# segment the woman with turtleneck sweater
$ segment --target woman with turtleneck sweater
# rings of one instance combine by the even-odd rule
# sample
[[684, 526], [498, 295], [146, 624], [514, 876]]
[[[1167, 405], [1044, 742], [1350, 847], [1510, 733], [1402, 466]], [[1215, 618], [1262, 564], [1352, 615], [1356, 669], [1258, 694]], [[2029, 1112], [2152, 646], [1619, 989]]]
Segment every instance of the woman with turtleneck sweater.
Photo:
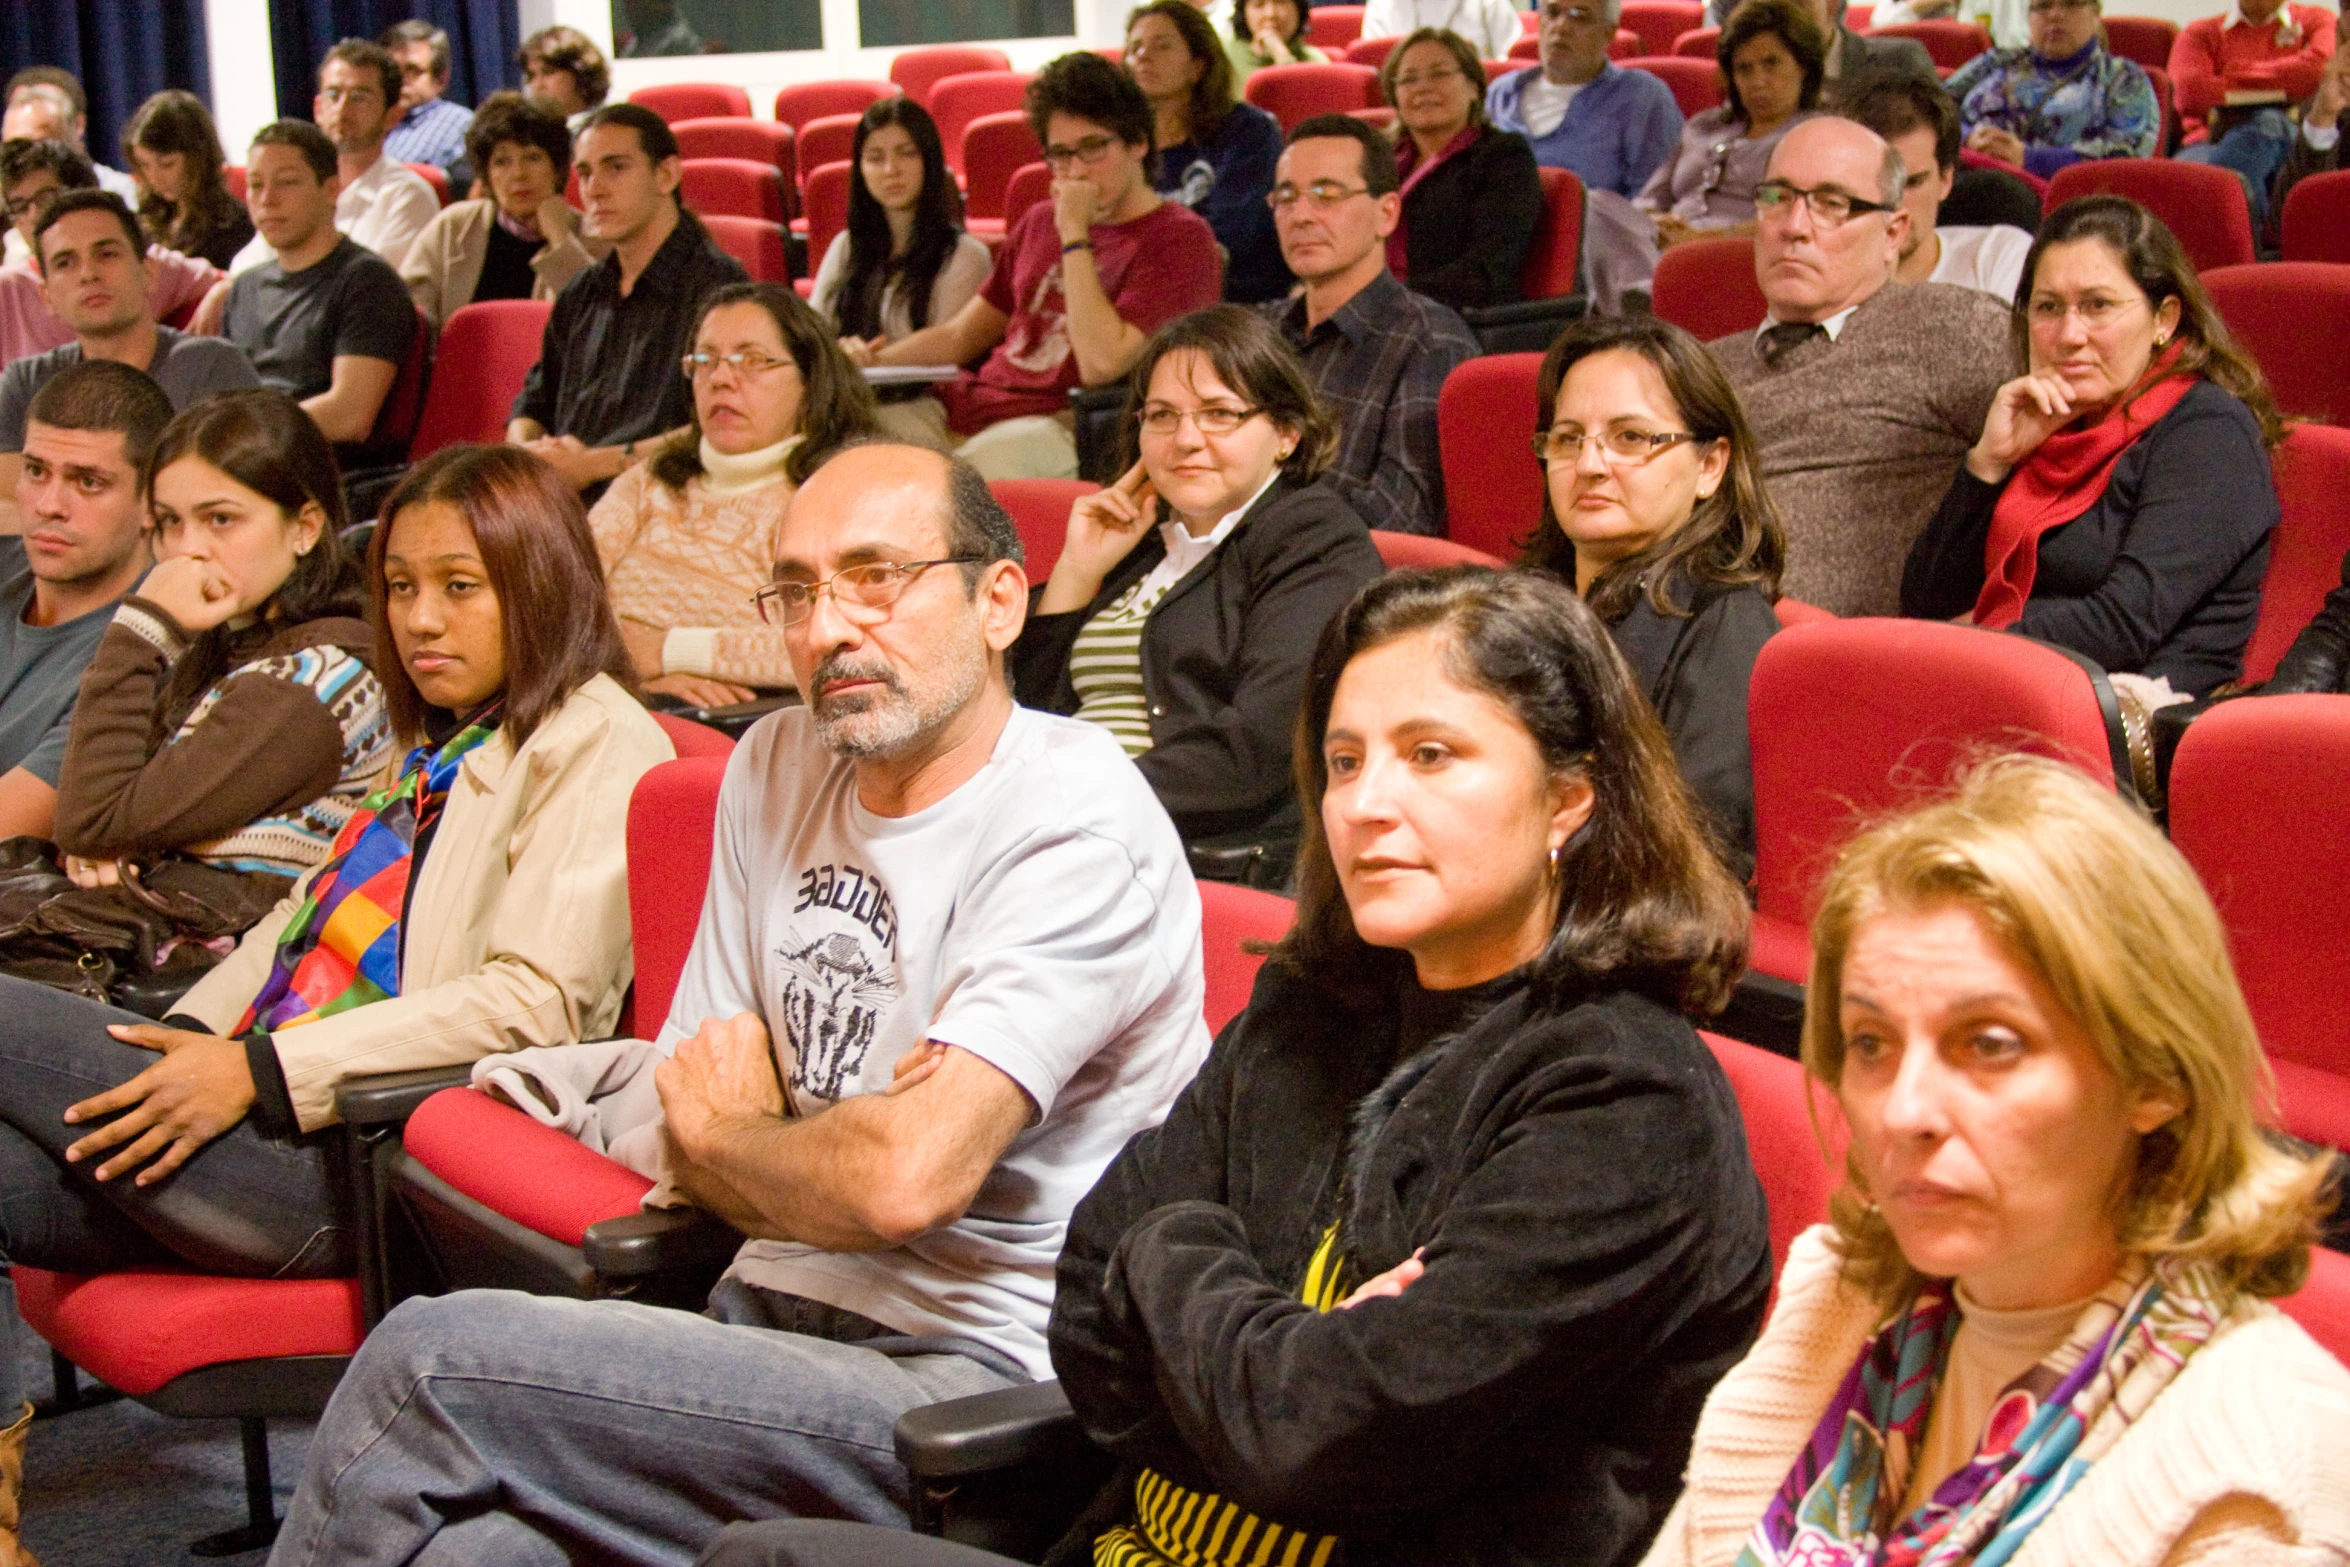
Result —
[[2162, 114], [2150, 80], [2138, 64], [2108, 52], [2099, 30], [2099, 6], [2093, 3], [2032, 8], [2028, 47], [1989, 50], [1960, 68], [1944, 85], [1960, 106], [1965, 147], [2045, 179], [2069, 163], [2089, 159], [2155, 156], [2162, 133]]
[[793, 685], [781, 627], [763, 624], [751, 599], [770, 578], [778, 524], [798, 484], [841, 443], [873, 432], [874, 402], [861, 374], [841, 353], [828, 326], [787, 287], [755, 283], [724, 286], [706, 299], [682, 368], [693, 389], [695, 416], [691, 427], [614, 482], [589, 517], [614, 611], [645, 690], [703, 708], [741, 702]]

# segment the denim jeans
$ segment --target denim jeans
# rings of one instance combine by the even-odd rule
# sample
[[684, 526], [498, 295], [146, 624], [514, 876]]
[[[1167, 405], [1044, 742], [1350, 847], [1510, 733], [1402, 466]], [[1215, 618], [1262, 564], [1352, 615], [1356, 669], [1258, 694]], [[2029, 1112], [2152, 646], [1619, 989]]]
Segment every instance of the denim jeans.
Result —
[[947, 1540], [906, 1535], [867, 1526], [827, 1520], [788, 1520], [735, 1525], [725, 1530], [696, 1563], [696, 1567], [1019, 1567], [1012, 1559]]
[[2224, 167], [2237, 174], [2246, 188], [2255, 236], [2262, 232], [2267, 220], [2269, 194], [2277, 174], [2290, 150], [2295, 126], [2280, 107], [2264, 107], [2250, 113], [2239, 113], [2226, 133], [2216, 140], [2181, 149], [2176, 155], [2180, 160]]
[[1016, 1383], [1017, 1365], [967, 1341], [891, 1337], [848, 1343], [625, 1302], [544, 1299], [501, 1290], [406, 1301], [369, 1336], [326, 1411], [271, 1561], [274, 1567], [497, 1563], [501, 1567], [563, 1567], [572, 1561], [686, 1566], [723, 1525], [746, 1518], [816, 1516], [906, 1527], [910, 1484], [894, 1455], [893, 1426], [905, 1409]]

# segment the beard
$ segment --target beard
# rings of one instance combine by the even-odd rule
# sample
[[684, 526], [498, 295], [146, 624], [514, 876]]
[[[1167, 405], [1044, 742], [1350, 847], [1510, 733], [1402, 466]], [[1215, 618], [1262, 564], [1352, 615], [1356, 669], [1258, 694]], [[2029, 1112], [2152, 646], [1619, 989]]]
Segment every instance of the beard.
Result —
[[[853, 760], [890, 759], [919, 748], [971, 701], [987, 674], [985, 646], [974, 637], [961, 654], [937, 666], [935, 677], [916, 688], [885, 661], [835, 653], [819, 663], [808, 684], [815, 695], [810, 703], [819, 741], [839, 756]], [[871, 680], [879, 688], [835, 697], [826, 693], [828, 683], [842, 679]]]

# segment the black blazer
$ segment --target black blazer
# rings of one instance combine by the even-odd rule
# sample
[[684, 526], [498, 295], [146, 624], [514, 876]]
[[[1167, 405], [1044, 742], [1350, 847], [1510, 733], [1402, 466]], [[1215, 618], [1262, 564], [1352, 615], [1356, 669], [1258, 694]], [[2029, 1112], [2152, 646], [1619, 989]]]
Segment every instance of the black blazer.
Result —
[[[1187, 843], [1220, 838], [1293, 839], [1297, 828], [1291, 776], [1291, 738], [1313, 649], [1326, 623], [1383, 568], [1362, 518], [1325, 482], [1298, 484], [1282, 476], [1262, 495], [1220, 547], [1162, 598], [1142, 629], [1141, 664], [1153, 746], [1136, 761]], [[1014, 692], [1023, 705], [1073, 715], [1081, 704], [1070, 675], [1070, 654], [1080, 629], [1165, 558], [1165, 547], [1153, 527], [1109, 575], [1093, 602], [1080, 611], [1031, 616], [1009, 656]]]
[[1457, 309], [1511, 303], [1521, 299], [1519, 279], [1544, 205], [1536, 161], [1525, 137], [1488, 126], [1471, 146], [1431, 170], [1406, 196], [1403, 208], [1409, 288]]

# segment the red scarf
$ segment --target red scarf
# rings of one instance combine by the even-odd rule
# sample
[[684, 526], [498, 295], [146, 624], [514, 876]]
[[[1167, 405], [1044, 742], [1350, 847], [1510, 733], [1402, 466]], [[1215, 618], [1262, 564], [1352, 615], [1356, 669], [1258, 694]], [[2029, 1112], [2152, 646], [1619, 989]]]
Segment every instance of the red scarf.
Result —
[[[1416, 143], [1407, 131], [1400, 133], [1397, 162], [1401, 181], [1398, 192], [1399, 198], [1407, 197], [1417, 184], [1439, 165], [1473, 145], [1485, 128], [1472, 122], [1434, 154], [1422, 161]], [[1387, 241], [1388, 268], [1399, 281], [1408, 279], [1409, 267], [1407, 225], [1400, 221]]]
[[1975, 625], [2004, 631], [2019, 620], [2034, 586], [2039, 541], [2048, 532], [2083, 515], [2096, 504], [2122, 454], [2174, 408], [2198, 380], [2196, 376], [2171, 373], [2184, 344], [2174, 346], [2152, 366], [2142, 390], [2121, 400], [2092, 426], [2060, 430], [2048, 438], [2017, 468], [1996, 504], [1986, 540], [1986, 576], [1973, 613]]

